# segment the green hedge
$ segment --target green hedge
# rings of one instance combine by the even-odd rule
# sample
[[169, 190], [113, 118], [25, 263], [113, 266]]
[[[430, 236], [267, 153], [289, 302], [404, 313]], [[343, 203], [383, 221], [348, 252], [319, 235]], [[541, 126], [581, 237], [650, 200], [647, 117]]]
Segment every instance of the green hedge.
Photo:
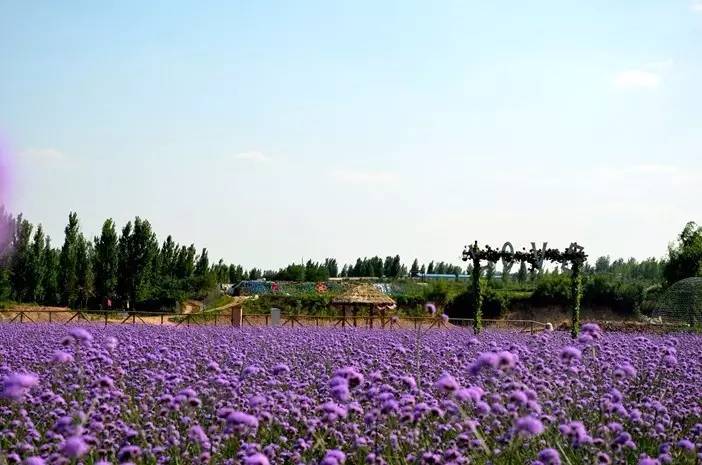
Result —
[[[501, 318], [516, 303], [532, 306], [556, 305], [567, 306], [571, 303], [571, 287], [570, 276], [565, 274], [545, 274], [537, 279], [534, 283], [520, 284], [516, 282], [504, 283], [496, 279], [489, 287], [486, 281], [483, 286], [483, 316], [488, 319]], [[437, 281], [430, 283], [405, 287], [406, 293], [393, 296], [399, 312], [411, 316], [420, 316], [424, 314], [424, 304], [431, 301], [453, 318], [471, 318], [475, 315], [472, 306], [472, 290], [465, 282]], [[583, 304], [605, 306], [623, 314], [633, 314], [641, 309], [645, 313], [649, 305], [650, 294], [644, 303], [644, 283], [605, 274], [583, 276]], [[333, 315], [339, 311], [329, 306], [334, 295], [311, 292], [301, 295], [290, 296], [282, 295], [264, 295], [255, 300], [247, 301], [244, 308], [246, 313], [268, 313], [271, 307], [277, 307], [287, 313], [318, 315]]]

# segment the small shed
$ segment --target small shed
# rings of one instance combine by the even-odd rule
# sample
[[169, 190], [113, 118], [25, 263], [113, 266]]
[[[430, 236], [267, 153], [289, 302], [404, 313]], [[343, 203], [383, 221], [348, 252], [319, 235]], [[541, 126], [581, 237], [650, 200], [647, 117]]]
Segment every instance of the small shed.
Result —
[[342, 323], [345, 327], [346, 322], [346, 318], [350, 313], [353, 319], [354, 326], [356, 326], [356, 318], [359, 309], [367, 308], [369, 313], [369, 326], [373, 328], [373, 319], [375, 315], [379, 315], [381, 320], [381, 325], [385, 326], [386, 311], [395, 307], [395, 301], [390, 297], [382, 292], [375, 286], [371, 284], [361, 284], [346, 291], [332, 299], [332, 305], [341, 309], [343, 314], [344, 319]]

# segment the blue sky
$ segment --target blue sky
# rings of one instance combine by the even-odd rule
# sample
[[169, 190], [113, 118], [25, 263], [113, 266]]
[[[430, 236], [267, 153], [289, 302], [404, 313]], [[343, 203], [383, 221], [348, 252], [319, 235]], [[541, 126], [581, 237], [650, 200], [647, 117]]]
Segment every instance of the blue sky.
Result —
[[107, 216], [122, 224], [137, 214], [150, 220], [161, 239], [169, 232], [180, 242], [209, 247], [212, 256], [250, 266], [277, 267], [293, 260], [398, 253], [405, 258], [457, 260], [463, 245], [473, 240], [498, 244], [510, 239], [517, 246], [543, 241], [560, 248], [577, 239], [593, 255], [659, 257], [687, 221], [702, 219], [702, 0], [419, 2], [159, 2], [0, 2], [0, 135], [11, 180], [2, 179], [6, 205], [44, 226], [59, 243], [69, 210], [78, 210], [85, 234], [94, 235]]

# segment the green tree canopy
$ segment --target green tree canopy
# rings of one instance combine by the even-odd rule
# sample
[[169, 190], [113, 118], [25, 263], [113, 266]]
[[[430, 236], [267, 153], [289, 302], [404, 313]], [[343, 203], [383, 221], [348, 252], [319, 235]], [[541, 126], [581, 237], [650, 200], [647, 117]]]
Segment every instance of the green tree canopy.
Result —
[[678, 238], [677, 243], [670, 245], [668, 252], [669, 257], [663, 272], [665, 280], [670, 284], [689, 277], [702, 276], [702, 228], [693, 222], [688, 222]]
[[61, 302], [66, 305], [74, 305], [78, 297], [77, 252], [78, 239], [80, 232], [78, 218], [74, 211], [69, 214], [69, 221], [64, 231], [65, 233], [64, 243], [61, 250], [59, 264], [59, 286], [61, 297]]
[[103, 224], [100, 237], [94, 239], [94, 272], [95, 290], [96, 296], [102, 299], [107, 298], [114, 298], [117, 293], [118, 269], [118, 237], [116, 231], [115, 225], [112, 219], [107, 219]]
[[17, 219], [12, 245], [13, 249], [10, 269], [11, 283], [14, 297], [20, 301], [25, 300], [32, 297], [30, 289], [32, 278], [32, 260], [31, 237], [33, 226], [25, 219], [20, 214]]
[[41, 302], [44, 298], [44, 286], [45, 262], [44, 258], [45, 238], [41, 224], [38, 224], [30, 250], [28, 277], [28, 298], [34, 302]]

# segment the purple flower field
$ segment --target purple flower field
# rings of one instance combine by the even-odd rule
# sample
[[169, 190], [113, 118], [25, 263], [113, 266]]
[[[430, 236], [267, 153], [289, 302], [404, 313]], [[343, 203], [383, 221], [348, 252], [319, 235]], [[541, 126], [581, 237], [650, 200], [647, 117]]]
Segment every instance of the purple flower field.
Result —
[[203, 327], [18, 325], [0, 324], [0, 463], [51, 464], [160, 463], [293, 464], [453, 464], [476, 463], [507, 464], [700, 464], [702, 454], [702, 338], [695, 335], [602, 334], [595, 325], [585, 325], [582, 339], [573, 342], [567, 333], [550, 332], [533, 335], [510, 332], [486, 332], [476, 338], [467, 330], [429, 330], [420, 335], [411, 330], [367, 330]]

